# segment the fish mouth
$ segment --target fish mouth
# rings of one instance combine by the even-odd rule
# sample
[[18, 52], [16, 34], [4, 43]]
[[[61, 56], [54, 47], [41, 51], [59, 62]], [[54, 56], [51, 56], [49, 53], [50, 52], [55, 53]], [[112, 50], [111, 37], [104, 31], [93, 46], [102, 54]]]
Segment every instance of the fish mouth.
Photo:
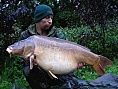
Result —
[[10, 54], [10, 58], [11, 58], [12, 50], [12, 48], [7, 48], [6, 51]]
[[12, 48], [7, 48], [6, 50], [10, 55], [12, 52]]

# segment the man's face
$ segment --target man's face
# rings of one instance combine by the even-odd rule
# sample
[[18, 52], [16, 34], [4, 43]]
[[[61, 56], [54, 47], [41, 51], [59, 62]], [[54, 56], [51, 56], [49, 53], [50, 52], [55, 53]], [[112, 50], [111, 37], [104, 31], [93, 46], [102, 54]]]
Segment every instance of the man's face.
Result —
[[54, 16], [50, 15], [44, 18], [40, 21], [37, 23], [40, 28], [44, 30], [45, 30], [49, 29], [52, 24], [52, 21], [53, 17]]

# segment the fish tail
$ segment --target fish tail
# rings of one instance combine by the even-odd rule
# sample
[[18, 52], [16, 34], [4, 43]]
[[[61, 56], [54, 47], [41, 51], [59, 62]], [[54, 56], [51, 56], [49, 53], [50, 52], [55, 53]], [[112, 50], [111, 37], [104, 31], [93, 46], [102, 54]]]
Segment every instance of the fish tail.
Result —
[[100, 61], [100, 65], [104, 68], [109, 67], [107, 66], [113, 65], [112, 61], [110, 60], [106, 57], [99, 55]]
[[105, 74], [105, 72], [103, 68], [99, 63], [99, 61], [97, 64], [93, 66], [95, 71], [96, 71], [97, 74], [101, 75]]
[[96, 72], [100, 75], [106, 74], [105, 73], [104, 68], [105, 68], [113, 64], [111, 60], [110, 60], [106, 57], [99, 55], [99, 59], [97, 63], [93, 66]]

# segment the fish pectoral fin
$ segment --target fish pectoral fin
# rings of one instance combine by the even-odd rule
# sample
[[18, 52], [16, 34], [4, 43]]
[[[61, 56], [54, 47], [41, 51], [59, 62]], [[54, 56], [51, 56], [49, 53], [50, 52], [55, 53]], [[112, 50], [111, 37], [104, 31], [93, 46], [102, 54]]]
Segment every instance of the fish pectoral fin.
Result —
[[105, 73], [105, 72], [102, 66], [98, 63], [99, 64], [97, 64], [93, 66], [97, 74], [102, 75], [106, 74]]
[[49, 76], [53, 79], [53, 78], [57, 79], [59, 78], [50, 71], [48, 71]]
[[34, 55], [31, 55], [30, 58], [30, 69], [33, 69], [33, 65]]
[[107, 58], [103, 56], [99, 55], [100, 61], [100, 65], [104, 68], [109, 67], [107, 66], [113, 65], [112, 61]]

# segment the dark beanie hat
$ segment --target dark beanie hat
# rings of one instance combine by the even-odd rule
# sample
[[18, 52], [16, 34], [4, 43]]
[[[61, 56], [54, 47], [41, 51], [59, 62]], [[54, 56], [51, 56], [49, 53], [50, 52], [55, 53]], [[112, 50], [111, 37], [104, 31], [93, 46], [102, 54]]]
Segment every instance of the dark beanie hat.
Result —
[[36, 23], [42, 19], [49, 15], [53, 15], [53, 13], [52, 9], [48, 6], [44, 4], [42, 4], [40, 5], [35, 8], [34, 17], [34, 23]]

